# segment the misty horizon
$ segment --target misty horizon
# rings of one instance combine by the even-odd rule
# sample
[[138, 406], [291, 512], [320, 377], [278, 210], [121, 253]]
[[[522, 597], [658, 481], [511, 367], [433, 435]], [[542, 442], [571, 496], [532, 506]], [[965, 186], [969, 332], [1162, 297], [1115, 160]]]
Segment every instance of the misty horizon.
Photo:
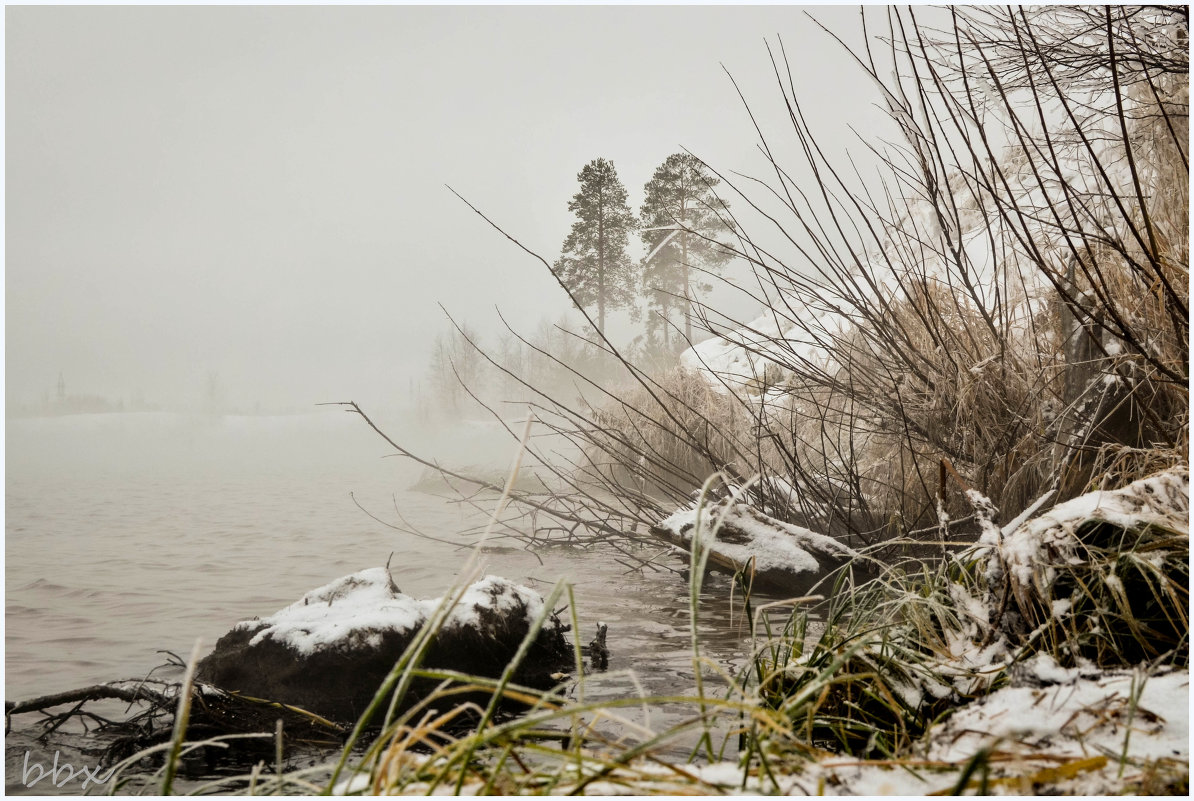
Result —
[[[307, 410], [316, 403], [351, 399], [399, 407], [419, 391], [435, 339], [452, 328], [440, 305], [493, 343], [502, 329], [494, 307], [524, 333], [569, 314], [570, 302], [544, 267], [501, 236], [451, 194], [449, 185], [537, 254], [553, 261], [572, 222], [567, 208], [580, 168], [595, 157], [612, 159], [636, 209], [652, 171], [667, 155], [687, 149], [721, 170], [760, 170], [751, 123], [722, 67], [730, 71], [766, 118], [775, 113], [765, 40], [781, 35], [813, 110], [843, 126], [851, 113], [870, 113], [870, 90], [860, 82], [858, 108], [842, 109], [843, 82], [825, 82], [825, 68], [850, 70], [846, 53], [797, 8], [568, 7], [174, 8], [23, 7], [7, 14], [7, 406], [33, 410], [57, 399], [60, 374], [70, 395], [101, 397], [114, 405], [201, 410], [210, 406], [213, 381], [227, 410]], [[824, 6], [813, 11], [832, 28], [852, 29], [856, 11]], [[640, 328], [615, 314], [610, 331], [624, 342]]]

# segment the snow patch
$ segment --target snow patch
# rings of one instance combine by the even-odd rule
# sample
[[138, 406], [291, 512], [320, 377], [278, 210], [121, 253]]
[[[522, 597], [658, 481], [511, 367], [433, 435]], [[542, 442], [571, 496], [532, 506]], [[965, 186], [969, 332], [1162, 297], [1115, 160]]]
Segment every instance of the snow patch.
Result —
[[[1047, 589], [1052, 583], [1055, 574], [1050, 565], [1074, 563], [1081, 559], [1076, 531], [1084, 523], [1091, 520], [1105, 521], [1131, 530], [1152, 524], [1189, 532], [1189, 470], [1180, 466], [1143, 479], [1116, 490], [1091, 492], [1056, 506], [1047, 512], [1009, 532], [993, 550], [988, 569], [989, 576], [997, 577], [1005, 567], [1021, 587], [1036, 586], [1043, 597], [1048, 597]], [[981, 546], [992, 547], [993, 543], [983, 541]]]
[[[397, 591], [386, 568], [370, 568], [341, 578], [306, 594], [300, 600], [264, 619], [238, 622], [234, 629], [259, 629], [250, 641], [255, 647], [268, 638], [288, 646], [304, 655], [339, 647], [381, 647], [383, 632], [412, 633], [424, 624], [440, 603], [442, 599], [419, 600]], [[522, 611], [531, 622], [542, 612], [543, 600], [535, 591], [495, 576], [487, 576], [468, 587], [444, 622], [444, 628], [482, 626], [482, 609], [503, 617]]]
[[[1045, 687], [1016, 686], [1004, 688], [957, 711], [934, 737], [929, 758], [947, 761], [966, 759], [998, 740], [1000, 750], [1027, 753], [1038, 751], [1073, 757], [1122, 754], [1126, 743], [1133, 759], [1184, 756], [1189, 754], [1189, 671], [1178, 671], [1149, 678], [1130, 671], [1118, 671], [1095, 678], [1073, 678], [1071, 671], [1065, 671], [1038, 658], [1035, 669], [1062, 682]], [[1131, 700], [1134, 693], [1140, 693], [1134, 711]]]
[[[836, 558], [850, 558], [857, 555], [853, 550], [832, 538], [767, 516], [747, 504], [724, 503], [678, 511], [656, 525], [685, 543], [690, 550], [695, 535], [701, 545], [742, 565], [747, 565], [753, 557], [757, 571], [779, 570], [795, 573], [815, 573], [821, 569], [815, 554]], [[727, 541], [726, 536], [732, 533], [735, 541]]]

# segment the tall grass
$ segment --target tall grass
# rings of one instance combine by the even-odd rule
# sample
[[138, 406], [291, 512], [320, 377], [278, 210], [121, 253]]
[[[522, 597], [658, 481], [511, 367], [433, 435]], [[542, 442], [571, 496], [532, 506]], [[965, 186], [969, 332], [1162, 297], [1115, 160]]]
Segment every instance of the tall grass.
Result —
[[[1152, 507], [1137, 508], [1139, 517], [1095, 509], [1054, 526], [1074, 529], [1074, 540], [1049, 537], [1047, 526], [1021, 527], [1020, 532], [1036, 530], [1042, 543], [1062, 542], [1057, 548], [1046, 545], [1033, 557], [1031, 578], [1016, 568], [1013, 560], [1023, 552], [1024, 540], [979, 545], [933, 567], [917, 560], [888, 568], [879, 578], [857, 586], [846, 571], [838, 577], [819, 636], [810, 638], [811, 613], [801, 610], [789, 623], [789, 629], [759, 652], [756, 667], [761, 700], [786, 717], [802, 739], [862, 757], [907, 755], [911, 747], [943, 714], [1008, 682], [1015, 666], [1043, 653], [1062, 666], [1089, 665], [1120, 669], [1143, 664], [1189, 667], [1189, 575], [1188, 480], [1181, 470], [1119, 490], [1121, 498], [1155, 498]], [[1165, 492], [1166, 481], [1176, 482], [1187, 489]]]

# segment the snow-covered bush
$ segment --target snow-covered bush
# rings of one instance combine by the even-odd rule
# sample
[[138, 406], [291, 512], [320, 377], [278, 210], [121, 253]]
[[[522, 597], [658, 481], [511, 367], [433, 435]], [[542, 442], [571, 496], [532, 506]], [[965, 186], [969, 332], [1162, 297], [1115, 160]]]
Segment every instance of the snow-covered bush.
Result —
[[1120, 666], [1161, 658], [1175, 664], [1189, 665], [1189, 471], [1181, 467], [1145, 478], [1116, 490], [1096, 491], [1070, 500], [981, 547], [989, 552], [986, 569], [992, 598], [999, 597], [996, 625], [1014, 637], [1033, 639], [1066, 667], [1088, 660], [1103, 666]]
[[931, 568], [915, 561], [890, 568], [880, 578], [857, 586], [845, 572], [833, 589], [820, 631], [811, 637], [813, 618], [805, 611], [795, 615], [784, 633], [764, 641], [755, 658], [759, 698], [787, 717], [802, 741], [821, 742], [856, 755], [893, 755], [905, 749], [945, 712], [1017, 680], [1026, 670], [1035, 677], [1137, 667], [1141, 664], [1189, 667], [1189, 473], [1183, 467], [1145, 478], [1120, 489], [1084, 494], [1025, 522], [988, 530], [981, 543], [958, 557]]

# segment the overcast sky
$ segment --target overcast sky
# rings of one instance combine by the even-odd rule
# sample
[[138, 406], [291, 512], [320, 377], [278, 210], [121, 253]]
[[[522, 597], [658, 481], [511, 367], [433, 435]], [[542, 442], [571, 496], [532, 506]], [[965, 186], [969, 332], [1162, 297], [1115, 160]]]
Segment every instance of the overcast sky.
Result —
[[[94, 8], [8, 7], [6, 13], [6, 396], [9, 403], [36, 402], [64, 375], [68, 392], [197, 404], [209, 374], [217, 373], [230, 403], [301, 409], [320, 401], [402, 402], [412, 378], [425, 374], [429, 345], [448, 325], [436, 303], [488, 330], [494, 304], [527, 330], [567, 309], [567, 301], [545, 270], [489, 229], [444, 187], [450, 184], [549, 261], [555, 259], [572, 221], [566, 207], [582, 165], [598, 156], [613, 160], [636, 212], [653, 169], [670, 154], [686, 147], [720, 169], [762, 173], [754, 131], [721, 65], [730, 70], [776, 134], [783, 123], [763, 39], [783, 35], [805, 110], [838, 142], [846, 124], [871, 125], [874, 94], [836, 44], [794, 7], [634, 7]], [[832, 29], [856, 39], [858, 9], [826, 6], [811, 12]]]

